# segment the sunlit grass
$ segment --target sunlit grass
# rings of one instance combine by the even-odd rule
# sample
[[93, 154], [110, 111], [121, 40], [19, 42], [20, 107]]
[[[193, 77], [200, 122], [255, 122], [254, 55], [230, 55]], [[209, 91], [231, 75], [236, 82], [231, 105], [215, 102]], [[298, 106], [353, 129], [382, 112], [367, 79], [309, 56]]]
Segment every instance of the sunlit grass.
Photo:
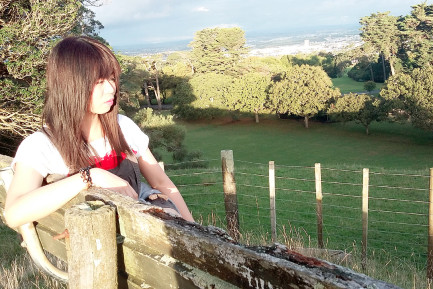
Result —
[[[333, 78], [332, 80], [334, 87], [338, 87], [340, 90], [340, 92], [344, 94], [352, 92], [355, 93], [360, 93], [365, 92], [364, 83], [365, 82], [359, 82], [352, 79], [346, 75], [343, 76], [338, 78]], [[376, 83], [376, 86], [375, 91], [379, 90], [383, 87], [383, 83]]]
[[[372, 124], [372, 135], [366, 136], [362, 127], [356, 124], [326, 123], [314, 122], [308, 131], [297, 120], [278, 120], [267, 117], [257, 124], [247, 119], [238, 122], [186, 123], [188, 149], [202, 151], [203, 159], [211, 160], [209, 170], [201, 169], [191, 175], [191, 171], [183, 171], [186, 176], [172, 177], [184, 196], [196, 219], [203, 223], [225, 227], [222, 181], [220, 170], [220, 150], [233, 149], [235, 162], [235, 175], [237, 186], [242, 242], [249, 244], [267, 244], [271, 243], [268, 182], [268, 160], [276, 161], [277, 193], [276, 199], [278, 242], [290, 245], [287, 240], [295, 239], [307, 247], [317, 247], [317, 228], [314, 174], [314, 163], [322, 164], [324, 234], [325, 248], [350, 252], [353, 260], [347, 266], [376, 278], [407, 288], [427, 288], [425, 274], [427, 243], [426, 227], [428, 216], [428, 169], [433, 163], [433, 141], [431, 133], [416, 129], [407, 124], [379, 123]], [[362, 270], [360, 260], [362, 233], [362, 217], [361, 204], [363, 168], [370, 168], [370, 197], [368, 259], [367, 271]], [[296, 238], [287, 234], [287, 228], [298, 233]], [[168, 174], [182, 174], [179, 170]]]
[[310, 122], [310, 129], [305, 129], [301, 121], [291, 119], [283, 120], [272, 118], [263, 119], [257, 124], [251, 119], [245, 119], [236, 122], [216, 123], [197, 122], [193, 123], [183, 123], [187, 129], [185, 142], [188, 149], [201, 151], [204, 159], [219, 159], [221, 150], [233, 150], [234, 158], [240, 160], [263, 163], [273, 160], [277, 164], [307, 166], [314, 166], [314, 163], [321, 163], [328, 167], [353, 166], [360, 168], [402, 170], [425, 170], [433, 165], [433, 133], [414, 128], [407, 124], [403, 125], [384, 122], [380, 123], [376, 122], [371, 124], [370, 135], [366, 135], [363, 126], [353, 123], [332, 123]]
[[[16, 232], [10, 229], [5, 225], [0, 222], [0, 288], [9, 289], [62, 289], [67, 287], [66, 284], [61, 283], [47, 275], [43, 272], [36, 268], [33, 262], [30, 258], [25, 249], [20, 246], [21, 240]], [[57, 264], [59, 267], [61, 264]]]
[[[370, 203], [368, 245], [368, 265], [365, 271], [361, 266], [362, 218], [361, 202], [362, 188], [362, 169], [355, 170], [352, 166], [335, 170], [322, 169], [323, 195], [323, 232], [325, 248], [332, 250], [340, 250], [349, 254], [351, 258], [342, 262], [326, 255], [321, 257], [366, 274], [372, 277], [398, 285], [404, 288], [426, 288], [426, 272], [428, 193], [428, 181], [425, 177], [376, 175], [371, 173]], [[318, 248], [318, 243], [314, 171], [312, 167], [281, 167], [276, 168], [276, 187], [277, 241], [292, 248]], [[248, 165], [239, 161], [235, 168], [235, 174], [239, 212], [241, 243], [249, 245], [268, 245], [272, 243], [270, 216], [270, 204], [266, 164]], [[181, 191], [196, 220], [204, 225], [211, 225], [226, 228], [224, 200], [220, 171], [216, 168], [167, 171]], [[398, 187], [415, 189], [407, 193], [399, 191]]]

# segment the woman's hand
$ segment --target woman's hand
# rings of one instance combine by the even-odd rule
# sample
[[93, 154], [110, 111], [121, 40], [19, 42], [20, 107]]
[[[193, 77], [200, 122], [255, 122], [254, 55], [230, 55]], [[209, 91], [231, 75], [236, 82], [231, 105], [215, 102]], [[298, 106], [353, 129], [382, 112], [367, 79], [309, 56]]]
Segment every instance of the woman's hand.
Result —
[[128, 182], [112, 173], [103, 169], [97, 168], [92, 168], [90, 171], [90, 177], [91, 175], [93, 185], [103, 188], [112, 190], [126, 196], [128, 196], [135, 200], [138, 200], [138, 195]]
[[177, 188], [165, 173], [160, 166], [149, 149], [147, 148], [143, 155], [138, 158], [138, 161], [141, 173], [146, 179], [151, 187], [158, 190], [163, 194], [169, 197], [171, 201], [175, 204], [181, 215], [185, 220], [189, 221], [194, 222], [193, 216], [191, 214], [183, 198]]

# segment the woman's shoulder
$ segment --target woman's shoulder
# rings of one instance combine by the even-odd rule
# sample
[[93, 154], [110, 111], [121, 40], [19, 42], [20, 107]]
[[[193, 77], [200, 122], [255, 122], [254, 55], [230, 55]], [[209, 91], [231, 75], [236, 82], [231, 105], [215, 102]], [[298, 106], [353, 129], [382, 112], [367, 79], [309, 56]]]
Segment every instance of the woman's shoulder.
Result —
[[13, 163], [20, 162], [26, 163], [36, 169], [44, 177], [50, 173], [56, 173], [67, 174], [68, 170], [59, 152], [46, 134], [42, 131], [37, 131], [28, 136], [22, 141], [17, 150]]
[[58, 153], [57, 149], [48, 136], [48, 135], [41, 130], [40, 130], [31, 134], [24, 139], [19, 146], [17, 152], [23, 152], [35, 154], [41, 154], [48, 155], [54, 153]]
[[118, 122], [122, 132], [126, 133], [130, 132], [137, 133], [137, 131], [141, 131], [141, 130], [138, 126], [133, 120], [128, 117], [124, 115], [118, 114]]
[[42, 145], [52, 146], [52, 143], [46, 133], [45, 133], [41, 130], [38, 131], [34, 132], [25, 138], [22, 142], [20, 146], [28, 144], [36, 145], [40, 148], [44, 147], [42, 146], [42, 147], [38, 145]]
[[130, 123], [134, 123], [133, 120], [126, 116], [127, 115], [118, 114], [117, 116], [118, 122], [119, 124]]
[[128, 117], [124, 115], [118, 114], [118, 123], [127, 143], [129, 144], [132, 150], [138, 152], [137, 156], [142, 155], [148, 147], [149, 142], [149, 138], [140, 128], [136, 123]]

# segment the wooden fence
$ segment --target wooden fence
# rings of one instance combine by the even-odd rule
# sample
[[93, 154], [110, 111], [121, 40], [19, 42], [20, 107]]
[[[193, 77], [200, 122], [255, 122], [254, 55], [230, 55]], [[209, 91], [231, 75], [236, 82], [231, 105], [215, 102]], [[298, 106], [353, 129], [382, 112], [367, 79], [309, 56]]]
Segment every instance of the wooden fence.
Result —
[[[247, 247], [239, 244], [223, 230], [210, 226], [205, 227], [196, 223], [188, 222], [165, 213], [160, 208], [144, 205], [116, 193], [98, 188], [91, 188], [81, 193], [62, 208], [33, 224], [27, 224], [26, 233], [34, 228], [39, 239], [24, 239], [30, 251], [33, 242], [41, 242], [44, 250], [67, 262], [68, 266], [68, 288], [170, 288], [369, 288], [399, 288], [393, 285], [354, 272], [346, 268], [313, 258], [304, 256], [281, 245]], [[0, 214], [3, 218], [7, 182], [3, 177], [0, 189]], [[4, 157], [0, 163], [0, 168], [8, 165], [10, 158]], [[65, 227], [68, 233], [64, 239], [52, 238], [65, 232]], [[232, 211], [232, 216], [226, 219], [233, 224], [233, 217], [237, 215]]]

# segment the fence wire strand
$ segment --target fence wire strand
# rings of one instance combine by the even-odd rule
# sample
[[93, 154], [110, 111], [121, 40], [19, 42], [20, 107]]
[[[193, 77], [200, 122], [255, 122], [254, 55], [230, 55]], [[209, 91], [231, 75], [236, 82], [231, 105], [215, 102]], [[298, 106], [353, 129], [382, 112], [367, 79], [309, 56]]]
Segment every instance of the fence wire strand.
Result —
[[[419, 246], [426, 249], [424, 244], [407, 243], [413, 238], [422, 238], [428, 226], [428, 194], [429, 190], [428, 185], [424, 180], [428, 179], [429, 175], [379, 172], [369, 171], [370, 178], [368, 204], [369, 202], [369, 243], [374, 243], [370, 248], [385, 249], [391, 252], [393, 247], [399, 252], [403, 252], [404, 247]], [[362, 178], [363, 169], [345, 169], [321, 167], [321, 180], [323, 201], [321, 201], [324, 233], [329, 238], [337, 240], [348, 238], [346, 244], [355, 241], [360, 242], [362, 233], [362, 211], [361, 204], [363, 184], [356, 181]], [[314, 187], [315, 166], [296, 166], [276, 164], [274, 173], [277, 226], [289, 225], [304, 229], [312, 237], [317, 236], [317, 193]], [[240, 160], [236, 160], [235, 171], [239, 212], [244, 224], [257, 223], [270, 225], [270, 216], [269, 175], [263, 172], [269, 168], [269, 163], [260, 163]], [[195, 168], [193, 172], [189, 173], [182, 170], [178, 173], [171, 171], [170, 178], [176, 177], [177, 185], [182, 191], [190, 206], [208, 216], [209, 207], [223, 206], [223, 186], [221, 169], [203, 169]], [[226, 211], [222, 210], [212, 210], [212, 214], [218, 214], [221, 221]], [[186, 180], [192, 176], [193, 183], [181, 183], [182, 178]], [[221, 202], [215, 201], [215, 196], [220, 196]], [[386, 240], [380, 240], [379, 236], [388, 236]], [[201, 198], [199, 202], [193, 202], [199, 197]], [[218, 160], [199, 160], [205, 162]], [[402, 228], [411, 228], [407, 232]], [[382, 243], [384, 248], [376, 245]], [[339, 232], [345, 232], [342, 237]], [[331, 246], [336, 246], [341, 240]], [[257, 172], [252, 170], [253, 165]]]

